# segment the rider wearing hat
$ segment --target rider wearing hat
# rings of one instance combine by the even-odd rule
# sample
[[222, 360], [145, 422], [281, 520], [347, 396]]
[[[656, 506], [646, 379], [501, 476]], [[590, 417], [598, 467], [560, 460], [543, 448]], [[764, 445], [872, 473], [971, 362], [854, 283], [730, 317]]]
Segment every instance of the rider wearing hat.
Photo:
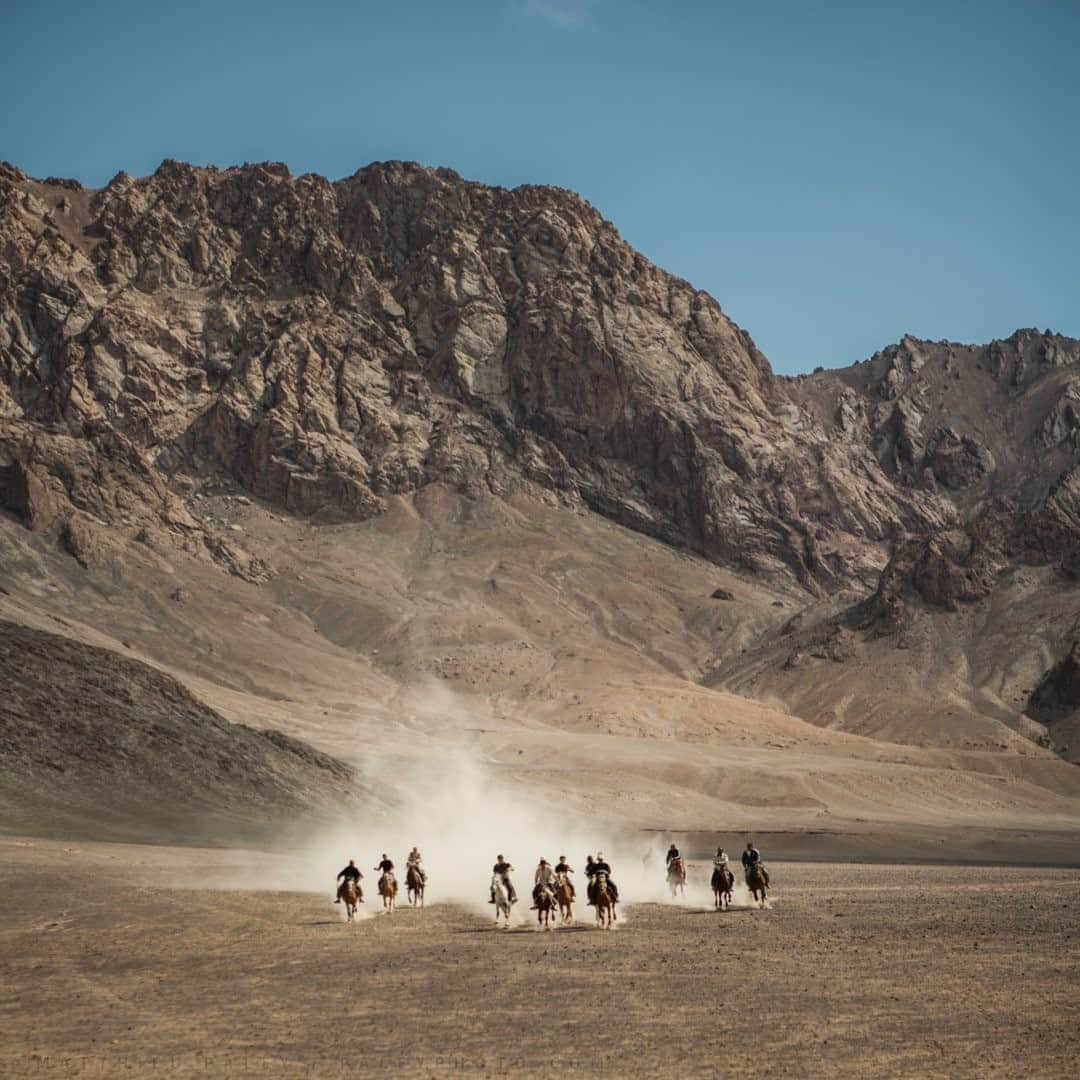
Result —
[[587, 865], [586, 871], [589, 876], [588, 897], [589, 904], [595, 904], [596, 894], [596, 875], [602, 873], [606, 874], [609, 894], [614, 902], [618, 902], [618, 890], [611, 877], [611, 866], [605, 859], [602, 852], [598, 852], [596, 860]]
[[551, 893], [554, 902], [555, 869], [542, 857], [534, 875], [533, 904], [531, 908], [535, 909], [539, 906], [540, 896], [545, 889]]

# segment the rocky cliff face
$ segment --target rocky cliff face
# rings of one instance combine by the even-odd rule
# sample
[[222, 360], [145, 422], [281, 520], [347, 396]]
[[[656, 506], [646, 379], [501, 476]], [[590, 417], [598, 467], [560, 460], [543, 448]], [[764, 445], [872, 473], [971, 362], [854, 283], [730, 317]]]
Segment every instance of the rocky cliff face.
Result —
[[897, 539], [889, 565], [879, 583], [877, 604], [895, 616], [895, 600], [905, 594], [945, 609], [989, 595], [1001, 569], [1011, 561], [1057, 566], [1067, 580], [1075, 580], [1080, 562], [1080, 389], [1080, 342], [1051, 333], [1024, 330], [983, 347], [905, 339], [862, 364], [793, 381], [792, 394], [837, 439], [852, 439], [869, 449], [898, 487], [949, 499], [956, 511], [959, 528], [923, 531]]
[[464, 181], [452, 172], [399, 163], [375, 164], [336, 184], [269, 164], [220, 171], [166, 162], [147, 180], [120, 175], [99, 192], [66, 181], [35, 181], [7, 165], [0, 172], [0, 502], [37, 531], [54, 531], [80, 561], [104, 557], [111, 527], [203, 554], [253, 581], [273, 571], [193, 515], [189, 497], [208, 474], [223, 472], [254, 494], [297, 514], [347, 521], [378, 514], [388, 498], [436, 481], [504, 495], [524, 485], [548, 498], [583, 503], [621, 523], [750, 572], [791, 572], [812, 591], [876, 581], [892, 543], [922, 598], [947, 606], [985, 588], [1001, 558], [1026, 557], [1077, 567], [1077, 459], [1080, 452], [1080, 343], [1027, 330], [984, 348], [905, 340], [856, 367], [800, 380], [778, 380], [752, 341], [710, 297], [655, 267], [631, 249], [593, 208], [566, 190], [534, 187], [502, 190]]
[[[85, 191], [70, 182], [35, 182], [10, 166], [0, 173], [0, 500], [34, 529], [61, 529], [75, 553], [92, 554], [103, 522], [202, 552], [255, 581], [272, 571], [194, 518], [185, 499], [209, 471], [222, 470], [253, 493], [298, 514], [345, 521], [379, 513], [388, 498], [436, 481], [503, 494], [525, 485], [549, 498], [578, 501], [628, 526], [754, 572], [791, 572], [814, 591], [877, 576], [891, 537], [958, 526], [955, 502], [933, 491], [898, 483], [889, 456], [873, 454], [862, 437], [841, 438], [774, 374], [748, 335], [726, 317], [712, 298], [663, 272], [633, 251], [592, 207], [565, 190], [531, 187], [503, 191], [464, 181], [453, 172], [397, 163], [375, 164], [336, 184], [270, 164], [220, 171], [167, 162], [148, 180], [119, 175], [102, 191]], [[958, 483], [987, 463], [945, 434], [936, 441], [937, 471]]]

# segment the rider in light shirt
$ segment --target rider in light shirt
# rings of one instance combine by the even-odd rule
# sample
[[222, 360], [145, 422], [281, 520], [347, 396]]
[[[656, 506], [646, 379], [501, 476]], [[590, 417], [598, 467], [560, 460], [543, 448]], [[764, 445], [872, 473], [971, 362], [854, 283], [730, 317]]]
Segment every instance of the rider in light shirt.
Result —
[[555, 881], [555, 869], [542, 857], [534, 875], [533, 904], [534, 909], [538, 906], [541, 893], [545, 889], [553, 893]]
[[420, 877], [421, 881], [426, 883], [426, 871], [422, 868], [421, 863], [422, 857], [418, 847], [414, 846], [407, 858], [406, 869], [412, 868], [416, 870]]

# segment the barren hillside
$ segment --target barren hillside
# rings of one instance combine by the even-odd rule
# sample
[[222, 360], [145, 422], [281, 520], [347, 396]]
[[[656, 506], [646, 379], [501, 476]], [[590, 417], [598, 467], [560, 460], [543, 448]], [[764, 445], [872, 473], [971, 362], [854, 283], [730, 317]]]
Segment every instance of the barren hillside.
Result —
[[0, 615], [133, 657], [177, 680], [226, 719], [287, 733], [374, 774], [462, 747], [529, 790], [562, 790], [575, 804], [641, 827], [711, 828], [713, 823], [847, 834], [898, 827], [1075, 830], [1080, 820], [1080, 772], [1061, 759], [1080, 755], [1072, 643], [1078, 639], [1080, 343], [1030, 330], [982, 347], [905, 340], [852, 369], [783, 380], [712, 298], [648, 263], [578, 196], [553, 188], [494, 189], [415, 164], [376, 163], [337, 183], [267, 164], [217, 171], [167, 161], [148, 179], [120, 175], [98, 192], [0, 167]]

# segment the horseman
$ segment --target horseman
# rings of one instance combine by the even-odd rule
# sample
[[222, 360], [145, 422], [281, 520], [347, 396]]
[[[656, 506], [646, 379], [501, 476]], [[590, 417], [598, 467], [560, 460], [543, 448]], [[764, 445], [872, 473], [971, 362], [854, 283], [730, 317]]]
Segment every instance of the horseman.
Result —
[[555, 871], [545, 858], [541, 858], [534, 876], [533, 902], [532, 909], [538, 908], [542, 894], [545, 890], [550, 894], [551, 904], [555, 904], [554, 888], [555, 882]]
[[347, 883], [351, 881], [356, 885], [358, 893], [360, 893], [360, 901], [363, 902], [359, 882], [363, 876], [355, 864], [355, 860], [350, 860], [348, 865], [337, 875], [337, 897], [334, 903], [340, 903], [344, 889]]
[[422, 883], [426, 885], [426, 872], [421, 865], [422, 857], [418, 847], [414, 846], [407, 857], [406, 870], [412, 869], [416, 871]]
[[741, 857], [741, 861], [744, 869], [744, 875], [749, 875], [750, 871], [753, 866], [758, 866], [764, 878], [766, 885], [770, 882], [768, 872], [762, 862], [760, 853], [749, 839]]
[[573, 868], [568, 865], [565, 855], [560, 855], [560, 859], [555, 868], [556, 877], [563, 875], [570, 890], [571, 899], [576, 899], [576, 890], [573, 883], [570, 879], [570, 875], [574, 872]]
[[729, 858], [721, 845], [717, 850], [716, 855], [713, 859], [713, 866], [715, 871], [723, 871], [728, 869]]
[[381, 871], [381, 875], [378, 883], [380, 891], [388, 875], [392, 875], [394, 868], [394, 863], [388, 857], [386, 853], [383, 853], [380, 861], [374, 869]]
[[666, 857], [666, 865], [668, 870], [670, 870], [673, 862], [681, 859], [681, 855], [676, 845], [673, 842], [669, 847]]
[[[503, 855], [499, 854], [493, 868], [493, 874], [501, 877], [503, 884], [507, 891], [507, 899], [512, 904], [517, 901], [517, 894], [508, 874], [514, 869], [510, 863], [506, 861]], [[494, 888], [492, 888], [489, 903], [495, 904]]]
[[602, 852], [598, 852], [596, 860], [587, 865], [586, 871], [589, 876], [588, 901], [590, 905], [594, 905], [596, 900], [596, 875], [602, 873], [606, 875], [608, 892], [613, 902], [618, 902], [618, 890], [611, 877], [611, 866], [605, 859]]

